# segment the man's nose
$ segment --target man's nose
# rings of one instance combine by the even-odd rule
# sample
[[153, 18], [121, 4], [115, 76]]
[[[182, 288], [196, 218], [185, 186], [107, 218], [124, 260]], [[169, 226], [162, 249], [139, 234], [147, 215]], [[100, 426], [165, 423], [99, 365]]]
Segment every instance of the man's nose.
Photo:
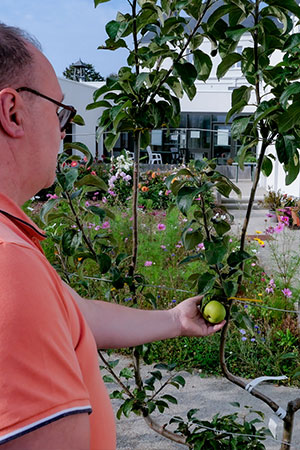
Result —
[[66, 130], [63, 130], [61, 133], [61, 140], [63, 140], [65, 138], [66, 134]]

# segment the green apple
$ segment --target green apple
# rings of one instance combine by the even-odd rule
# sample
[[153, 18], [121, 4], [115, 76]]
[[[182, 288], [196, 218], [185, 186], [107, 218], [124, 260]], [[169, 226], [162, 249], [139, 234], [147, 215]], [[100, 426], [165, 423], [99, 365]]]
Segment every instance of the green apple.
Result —
[[204, 318], [204, 319], [213, 324], [216, 324], [220, 322], [225, 318], [226, 314], [226, 310], [223, 304], [215, 300], [212, 300], [205, 306], [202, 314]]

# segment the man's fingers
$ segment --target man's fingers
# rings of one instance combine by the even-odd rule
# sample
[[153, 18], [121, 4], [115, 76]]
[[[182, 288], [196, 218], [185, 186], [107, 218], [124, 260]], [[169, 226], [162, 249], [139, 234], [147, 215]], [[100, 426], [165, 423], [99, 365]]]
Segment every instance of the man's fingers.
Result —
[[196, 305], [200, 305], [202, 300], [204, 296], [203, 295], [200, 295], [196, 296], [189, 298], [189, 300], [194, 302]]
[[223, 321], [217, 324], [209, 326], [208, 329], [210, 334], [214, 333], [222, 329], [226, 322], [226, 320], [223, 320]]

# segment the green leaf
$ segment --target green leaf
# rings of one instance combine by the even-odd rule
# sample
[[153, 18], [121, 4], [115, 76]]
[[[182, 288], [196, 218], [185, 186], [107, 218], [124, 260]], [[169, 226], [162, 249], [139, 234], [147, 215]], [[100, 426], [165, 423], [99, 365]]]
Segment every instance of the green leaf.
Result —
[[300, 18], [300, 9], [295, 0], [283, 0], [285, 1], [279, 0], [268, 0], [268, 4], [271, 6], [277, 6], [282, 9], [284, 9], [294, 14], [299, 18]]
[[111, 108], [112, 104], [106, 100], [103, 100], [95, 102], [89, 104], [86, 106], [86, 110], [92, 110], [100, 107]]
[[222, 221], [213, 224], [214, 227], [218, 235], [221, 236], [227, 232], [231, 229], [231, 227], [228, 222], [224, 221], [226, 220], [220, 220]]
[[90, 211], [94, 214], [98, 216], [100, 218], [100, 222], [101, 220], [102, 222], [106, 215], [106, 211], [104, 209], [94, 206], [89, 206], [88, 209]]
[[234, 119], [234, 120], [231, 126], [231, 135], [233, 139], [241, 139], [247, 128], [251, 119], [251, 117], [241, 117]]
[[72, 118], [72, 123], [73, 123], [80, 126], [84, 126], [85, 124], [85, 122], [82, 116], [78, 114], [77, 113], [73, 119]]
[[195, 261], [200, 259], [204, 259], [202, 258], [204, 257], [202, 253], [198, 253], [194, 255], [190, 255], [179, 262], [178, 265], [180, 265]]
[[298, 100], [293, 103], [287, 110], [280, 115], [279, 122], [279, 131], [280, 133], [284, 133], [288, 131], [293, 128], [300, 123], [300, 101]]
[[109, 151], [112, 150], [116, 143], [119, 137], [120, 133], [115, 134], [113, 133], [107, 133], [105, 140], [105, 145]]
[[76, 150], [80, 152], [85, 156], [87, 160], [86, 165], [89, 166], [92, 164], [93, 160], [93, 156], [86, 145], [80, 142], [70, 142], [64, 144], [64, 150], [72, 149]]
[[227, 281], [223, 283], [223, 286], [226, 297], [229, 298], [236, 295], [238, 287], [237, 283], [236, 283], [232, 281]]
[[192, 205], [194, 198], [202, 191], [198, 188], [191, 187], [187, 186], [183, 186], [178, 192], [176, 201], [179, 209], [182, 213], [182, 214], [186, 215]]
[[40, 219], [41, 219], [43, 223], [47, 224], [48, 222], [47, 217], [57, 203], [60, 202], [61, 199], [51, 199], [44, 203], [43, 205], [40, 212]]
[[168, 394], [164, 394], [166, 395], [163, 395], [160, 397], [166, 400], [171, 403], [176, 404], [178, 404], [178, 402], [176, 398]]
[[297, 149], [292, 156], [294, 157], [290, 157], [288, 163], [284, 165], [284, 169], [287, 173], [285, 181], [286, 185], [288, 185], [292, 183], [297, 177], [299, 173], [299, 154]]
[[109, 189], [108, 188], [104, 181], [96, 175], [93, 175], [90, 174], [86, 175], [82, 178], [76, 183], [76, 186], [82, 186], [86, 185], [90, 186], [94, 186], [104, 191], [106, 191]]
[[206, 293], [210, 290], [211, 290], [214, 284], [216, 279], [216, 275], [208, 272], [206, 272], [201, 275], [200, 276], [198, 280], [198, 294], [200, 294], [202, 295]]
[[201, 232], [197, 230], [193, 231], [188, 231], [183, 234], [182, 238], [184, 246], [186, 250], [192, 250], [198, 244], [203, 241], [203, 236]]
[[232, 106], [234, 106], [239, 103], [243, 100], [247, 103], [249, 102], [251, 94], [251, 91], [254, 89], [250, 86], [251, 87], [243, 85], [238, 88], [234, 89], [232, 93], [232, 102], [231, 100]]
[[209, 17], [207, 21], [207, 24], [210, 29], [212, 29], [216, 23], [218, 21], [224, 17], [224, 15], [225, 15], [231, 11], [232, 7], [232, 5], [222, 5], [212, 13]]
[[271, 159], [267, 156], [265, 155], [263, 159], [262, 167], [262, 171], [265, 176], [268, 177], [271, 173], [273, 168], [273, 164]]
[[[103, 377], [103, 381], [106, 383], [115, 383], [115, 381], [113, 377], [108, 375], [104, 375]], [[115, 396], [114, 398], [116, 398]]]
[[292, 95], [299, 94], [300, 92], [300, 82], [294, 82], [294, 83], [288, 86], [282, 93], [279, 100], [283, 107], [286, 108], [288, 100]]
[[250, 28], [247, 28], [241, 25], [237, 25], [236, 27], [232, 27], [225, 32], [226, 36], [235, 41], [239, 41], [243, 34], [249, 32]]
[[111, 0], [94, 0], [94, 5], [96, 8], [99, 4], [104, 3], [109, 1]]
[[242, 60], [242, 55], [241, 55], [237, 53], [232, 53], [225, 56], [225, 57], [219, 65], [217, 69], [217, 78], [220, 80], [233, 65]]
[[212, 242], [206, 241], [204, 242], [205, 248], [205, 256], [207, 261], [209, 265], [214, 265], [220, 263], [223, 259], [227, 252], [227, 247], [222, 243], [224, 242]]
[[227, 260], [228, 263], [230, 267], [234, 267], [246, 260], [251, 258], [252, 256], [248, 253], [244, 251], [238, 250], [239, 251], [232, 252], [229, 256]]
[[186, 62], [184, 63], [174, 63], [174, 68], [175, 76], [178, 75], [181, 79], [183, 83], [190, 87], [193, 85], [197, 77], [197, 72], [195, 68], [191, 63]]
[[123, 34], [126, 30], [129, 24], [125, 21], [120, 22], [113, 20], [107, 23], [105, 28], [108, 35], [113, 41], [116, 41], [121, 38]]
[[289, 36], [289, 37], [285, 43], [283, 49], [284, 52], [286, 52], [290, 51], [295, 48], [297, 49], [295, 50], [299, 49], [300, 39], [300, 33], [296, 33]]
[[173, 382], [179, 384], [183, 387], [184, 387], [186, 382], [185, 383], [185, 379], [180, 375], [178, 375], [174, 377], [173, 376], [171, 384], [173, 384]]
[[65, 254], [69, 256], [73, 256], [75, 252], [79, 246], [82, 242], [82, 233], [75, 230], [71, 229], [64, 232], [62, 238], [62, 249]]
[[100, 253], [102, 254], [97, 255], [97, 260], [99, 267], [100, 271], [102, 274], [107, 273], [111, 266], [111, 261], [110, 257], [106, 254], [104, 253]]
[[232, 190], [232, 187], [226, 183], [222, 181], [215, 184], [215, 187], [219, 193], [227, 198], [229, 198], [229, 195]]
[[68, 172], [62, 173], [57, 173], [57, 179], [59, 183], [64, 191], [68, 191], [72, 189], [74, 185], [74, 183], [78, 177], [78, 171], [76, 168], [72, 168], [67, 171]]
[[212, 62], [209, 56], [205, 53], [198, 49], [193, 52], [194, 62], [195, 67], [197, 71], [197, 79], [199, 80], [206, 81], [208, 78], [211, 72], [212, 68]]

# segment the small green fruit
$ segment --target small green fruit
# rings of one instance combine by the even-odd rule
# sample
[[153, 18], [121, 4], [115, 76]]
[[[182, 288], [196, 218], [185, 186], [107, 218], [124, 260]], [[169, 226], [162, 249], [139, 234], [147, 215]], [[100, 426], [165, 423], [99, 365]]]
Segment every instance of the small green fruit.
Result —
[[225, 318], [226, 314], [226, 310], [223, 304], [215, 300], [212, 300], [205, 306], [202, 314], [203, 314], [204, 319], [213, 324], [216, 324], [220, 322]]

